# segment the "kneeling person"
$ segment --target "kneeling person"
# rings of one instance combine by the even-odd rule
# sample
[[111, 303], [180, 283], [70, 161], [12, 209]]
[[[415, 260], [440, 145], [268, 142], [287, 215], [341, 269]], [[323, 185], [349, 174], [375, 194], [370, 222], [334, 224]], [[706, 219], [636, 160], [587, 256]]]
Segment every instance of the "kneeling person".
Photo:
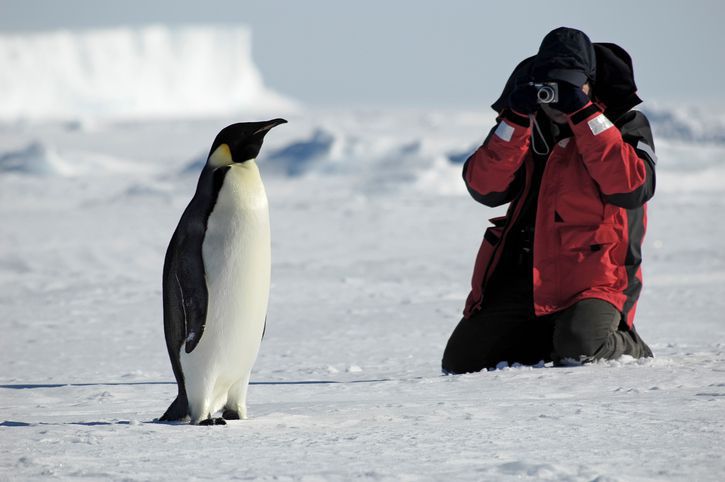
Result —
[[521, 62], [509, 79], [503, 93], [492, 107], [499, 113], [497, 123], [484, 142], [465, 162], [462, 175], [473, 199], [492, 207], [510, 203], [505, 217], [492, 219], [493, 226], [486, 231], [477, 259], [463, 318], [450, 337], [441, 364], [445, 373], [466, 373], [494, 367], [500, 362], [531, 364], [543, 361], [614, 359], [626, 354], [637, 358], [653, 356], [635, 330], [633, 320], [641, 286], [641, 247], [646, 227], [646, 202], [654, 195], [656, 158], [650, 126], [644, 114], [630, 109], [639, 103], [629, 55], [615, 44], [593, 44], [582, 31], [561, 27], [549, 33], [542, 41], [538, 54]]

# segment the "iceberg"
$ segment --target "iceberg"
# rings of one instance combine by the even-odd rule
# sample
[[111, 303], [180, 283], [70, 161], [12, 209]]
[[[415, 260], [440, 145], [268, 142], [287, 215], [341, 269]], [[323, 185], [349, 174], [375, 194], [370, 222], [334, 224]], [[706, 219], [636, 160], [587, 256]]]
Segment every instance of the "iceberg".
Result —
[[64, 30], [49, 32], [0, 35], [0, 121], [32, 120], [105, 119], [193, 118], [242, 114], [247, 115], [287, 112], [295, 109], [295, 102], [266, 87], [259, 71], [252, 59], [250, 30], [241, 26], [200, 26], [168, 27], [159, 25], [134, 28], [116, 28], [75, 31]]

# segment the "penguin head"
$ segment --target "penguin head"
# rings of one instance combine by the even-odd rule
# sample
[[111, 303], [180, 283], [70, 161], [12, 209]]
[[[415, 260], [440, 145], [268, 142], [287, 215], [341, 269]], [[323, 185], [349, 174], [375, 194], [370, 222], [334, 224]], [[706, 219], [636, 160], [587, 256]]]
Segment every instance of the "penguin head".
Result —
[[261, 148], [265, 135], [275, 126], [286, 123], [285, 119], [278, 118], [269, 121], [238, 123], [227, 126], [218, 133], [213, 143], [208, 156], [207, 165], [214, 168], [240, 163], [256, 159]]

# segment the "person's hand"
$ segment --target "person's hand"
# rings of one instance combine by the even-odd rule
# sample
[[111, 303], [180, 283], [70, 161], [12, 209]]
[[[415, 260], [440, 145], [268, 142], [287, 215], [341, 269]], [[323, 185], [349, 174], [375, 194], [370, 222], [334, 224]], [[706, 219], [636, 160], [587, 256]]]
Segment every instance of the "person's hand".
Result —
[[532, 114], [538, 109], [537, 94], [537, 90], [533, 85], [525, 84], [521, 84], [513, 89], [508, 99], [510, 108], [516, 113], [525, 116]]
[[565, 82], [558, 82], [558, 93], [559, 97], [558, 102], [549, 104], [553, 108], [567, 114], [573, 113], [584, 107], [590, 100], [587, 94], [583, 91], [581, 87], [577, 87], [572, 84]]

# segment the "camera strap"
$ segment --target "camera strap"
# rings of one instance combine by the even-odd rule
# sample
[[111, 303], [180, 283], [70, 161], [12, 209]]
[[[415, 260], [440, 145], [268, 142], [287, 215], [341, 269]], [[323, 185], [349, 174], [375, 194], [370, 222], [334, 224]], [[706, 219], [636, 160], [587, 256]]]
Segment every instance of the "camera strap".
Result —
[[[550, 148], [547, 143], [545, 139], [543, 134], [534, 114], [529, 114], [530, 121], [534, 127], [531, 134], [531, 146], [534, 153], [541, 156], [547, 156], [550, 152]], [[538, 131], [538, 136], [544, 146], [544, 151], [540, 152], [537, 148], [536, 144], [536, 134]]]

